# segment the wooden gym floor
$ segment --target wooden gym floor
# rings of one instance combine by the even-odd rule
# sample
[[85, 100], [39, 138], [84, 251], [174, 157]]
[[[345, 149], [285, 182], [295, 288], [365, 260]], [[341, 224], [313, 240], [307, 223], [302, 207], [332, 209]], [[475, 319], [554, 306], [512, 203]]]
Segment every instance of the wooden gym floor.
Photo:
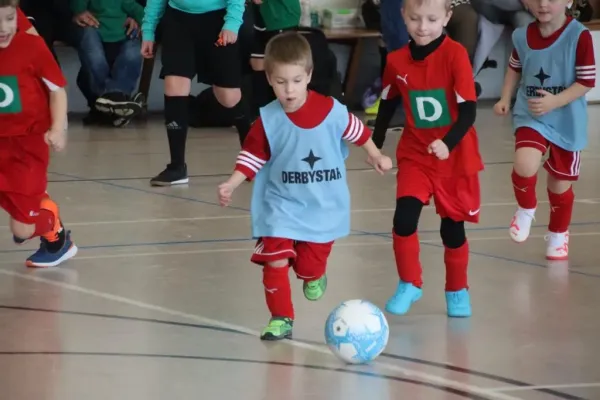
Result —
[[[319, 303], [309, 303], [302, 298], [300, 281], [294, 281], [297, 316], [294, 341], [264, 344], [256, 337], [268, 319], [259, 269], [248, 261], [253, 248], [248, 215], [250, 184], [239, 188], [233, 207], [222, 209], [216, 203], [216, 187], [231, 172], [239, 147], [233, 130], [191, 131], [188, 146], [190, 183], [188, 187], [150, 188], [147, 181], [167, 163], [166, 137], [160, 119], [121, 130], [87, 129], [74, 119], [70, 125], [70, 146], [67, 153], [53, 156], [48, 190], [61, 206], [63, 218], [80, 249], [78, 257], [59, 269], [27, 270], [22, 262], [35, 246], [15, 247], [5, 225], [0, 252], [0, 398], [14, 400], [59, 400], [292, 399], [436, 400], [441, 399], [600, 399], [600, 250], [600, 161], [599, 108], [590, 106], [590, 146], [583, 156], [581, 181], [576, 184], [577, 201], [572, 224], [570, 262], [546, 262], [544, 236], [549, 214], [542, 171], [538, 188], [540, 207], [530, 240], [522, 245], [513, 244], [506, 230], [515, 208], [510, 178], [513, 142], [509, 119], [496, 118], [490, 109], [480, 109], [477, 123], [486, 169], [482, 175], [482, 223], [468, 226], [471, 249], [470, 280], [474, 317], [455, 321], [445, 316], [443, 251], [439, 240], [439, 219], [431, 208], [424, 211], [420, 228], [425, 279], [424, 296], [405, 317], [388, 316], [391, 332], [386, 352], [371, 366], [345, 367], [322, 345], [325, 316], [342, 300], [364, 298], [382, 307], [397, 283], [390, 238], [395, 188], [394, 173], [381, 178], [366, 167], [361, 149], [353, 149], [348, 164], [353, 203], [352, 235], [336, 244], [329, 263], [329, 291]], [[390, 133], [385, 151], [392, 156], [398, 134]]]

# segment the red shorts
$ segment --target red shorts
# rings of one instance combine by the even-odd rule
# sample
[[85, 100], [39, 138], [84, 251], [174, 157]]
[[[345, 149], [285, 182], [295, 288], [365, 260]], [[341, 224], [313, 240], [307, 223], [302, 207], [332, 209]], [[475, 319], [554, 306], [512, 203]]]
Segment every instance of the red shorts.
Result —
[[326, 272], [327, 261], [332, 249], [334, 242], [318, 243], [295, 241], [291, 239], [272, 237], [263, 237], [258, 240], [253, 254], [250, 260], [257, 264], [262, 265], [284, 259], [288, 259], [299, 279], [310, 280], [319, 278]]
[[44, 139], [44, 135], [29, 135], [14, 137], [0, 137], [0, 207], [6, 211], [14, 220], [27, 224], [33, 224], [39, 210], [42, 199], [46, 197], [47, 181], [47, 170], [49, 162], [49, 148]]
[[573, 181], [577, 181], [580, 173], [580, 151], [573, 152], [561, 148], [550, 142], [532, 128], [526, 127], [521, 127], [516, 130], [515, 135], [516, 142], [515, 149], [523, 148], [525, 147], [538, 149], [544, 155], [549, 152], [548, 157], [544, 164], [544, 167], [550, 175], [560, 180]]
[[455, 221], [465, 221], [475, 223], [479, 223], [480, 205], [480, 187], [478, 174], [454, 178], [446, 178], [432, 177], [428, 171], [413, 161], [401, 160], [398, 165], [396, 198], [405, 197], [415, 197], [428, 206], [431, 197], [433, 196], [437, 214], [444, 218], [449, 218]]

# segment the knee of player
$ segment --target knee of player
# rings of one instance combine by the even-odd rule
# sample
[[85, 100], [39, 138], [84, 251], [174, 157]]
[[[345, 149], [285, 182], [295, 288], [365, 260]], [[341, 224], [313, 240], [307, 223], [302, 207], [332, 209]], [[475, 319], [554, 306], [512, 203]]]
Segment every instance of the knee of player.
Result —
[[191, 81], [188, 77], [172, 76], [166, 76], [164, 80], [165, 82], [165, 96], [189, 96], [191, 89]]
[[20, 239], [27, 239], [31, 237], [35, 231], [35, 224], [26, 224], [22, 222], [11, 219], [10, 224], [10, 228], [13, 235]]
[[253, 71], [264, 71], [264, 59], [262, 58], [251, 58], [250, 61], [251, 69], [252, 67]]
[[464, 226], [464, 221], [455, 221], [449, 218], [442, 218], [440, 229], [440, 235], [444, 246], [451, 249], [455, 249], [461, 247], [466, 241], [466, 234]]
[[557, 194], [562, 194], [566, 192], [570, 189], [572, 185], [572, 181], [562, 180], [558, 179], [550, 174], [548, 174], [547, 181], [547, 189], [551, 192]]
[[413, 197], [402, 197], [397, 199], [395, 212], [393, 222], [393, 230], [396, 235], [405, 237], [410, 236], [417, 231], [418, 223], [423, 205], [421, 201]]
[[514, 164], [513, 168], [518, 175], [525, 178], [534, 176], [537, 172], [540, 166], [542, 159], [543, 154], [540, 150], [535, 148], [529, 147], [518, 148], [515, 154]]
[[216, 98], [221, 105], [227, 108], [232, 108], [236, 106], [240, 102], [241, 98], [241, 90], [237, 88], [224, 88], [215, 86], [213, 89]]

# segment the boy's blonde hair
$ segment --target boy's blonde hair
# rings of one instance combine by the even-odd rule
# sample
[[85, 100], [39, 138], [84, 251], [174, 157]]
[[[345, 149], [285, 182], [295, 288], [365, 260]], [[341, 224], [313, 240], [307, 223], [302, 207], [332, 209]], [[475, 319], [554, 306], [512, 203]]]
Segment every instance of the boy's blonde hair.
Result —
[[19, 0], [0, 0], [0, 8], [3, 7], [10, 7], [17, 8], [19, 5]]
[[266, 45], [264, 61], [265, 71], [268, 75], [272, 73], [276, 65], [295, 65], [304, 67], [307, 73], [312, 72], [313, 66], [312, 52], [309, 44], [305, 37], [299, 33], [292, 31], [279, 34], [272, 38]]
[[[432, 2], [440, 2], [440, 0], [406, 0], [404, 4], [405, 9], [406, 8], [408, 4], [407, 3], [413, 4], [416, 6], [421, 6], [425, 4], [428, 4]], [[451, 4], [451, 0], [443, 0], [446, 10], [446, 11], [450, 11], [452, 9]]]

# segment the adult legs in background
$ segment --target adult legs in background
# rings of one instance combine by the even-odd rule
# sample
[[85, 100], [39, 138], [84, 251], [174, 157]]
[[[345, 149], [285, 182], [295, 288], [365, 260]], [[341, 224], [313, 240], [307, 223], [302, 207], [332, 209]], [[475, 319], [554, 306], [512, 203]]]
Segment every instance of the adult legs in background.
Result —
[[103, 93], [96, 99], [95, 107], [99, 110], [108, 114], [112, 114], [117, 117], [130, 119], [141, 112], [142, 108], [141, 102], [132, 100], [133, 95], [138, 83], [140, 77], [143, 59], [140, 52], [141, 42], [138, 38], [112, 43], [104, 43], [105, 57], [110, 68], [110, 72], [105, 81]]
[[381, 29], [384, 41], [389, 52], [399, 49], [409, 42], [409, 36], [405, 25], [401, 15], [401, 9], [403, 4], [403, 0], [381, 0], [380, 11], [381, 9]]
[[[77, 82], [91, 109], [87, 123], [114, 121], [116, 126], [123, 126], [132, 117], [141, 111], [141, 104], [131, 100], [130, 95], [137, 82], [141, 68], [141, 57], [139, 47], [139, 41], [129, 40], [117, 43], [103, 43], [97, 29], [90, 27], [78, 29], [78, 38], [77, 49], [82, 67], [78, 76]], [[97, 110], [109, 116], [104, 118], [97, 114]], [[124, 117], [129, 118], [125, 121], [121, 121]], [[137, 68], [137, 73], [132, 72]], [[133, 54], [135, 50], [137, 54]]]
[[[381, 0], [380, 8], [381, 16], [381, 31], [385, 47], [380, 47], [380, 55], [382, 62], [381, 70], [385, 70], [385, 61], [387, 57], [387, 53], [399, 49], [408, 44], [410, 38], [403, 20], [401, 13], [401, 9], [403, 4], [403, 0]], [[404, 126], [405, 120], [404, 112], [402, 106], [399, 106], [390, 124], [390, 128], [399, 128]], [[375, 123], [375, 119], [371, 119], [367, 121], [367, 126], [374, 127]]]

